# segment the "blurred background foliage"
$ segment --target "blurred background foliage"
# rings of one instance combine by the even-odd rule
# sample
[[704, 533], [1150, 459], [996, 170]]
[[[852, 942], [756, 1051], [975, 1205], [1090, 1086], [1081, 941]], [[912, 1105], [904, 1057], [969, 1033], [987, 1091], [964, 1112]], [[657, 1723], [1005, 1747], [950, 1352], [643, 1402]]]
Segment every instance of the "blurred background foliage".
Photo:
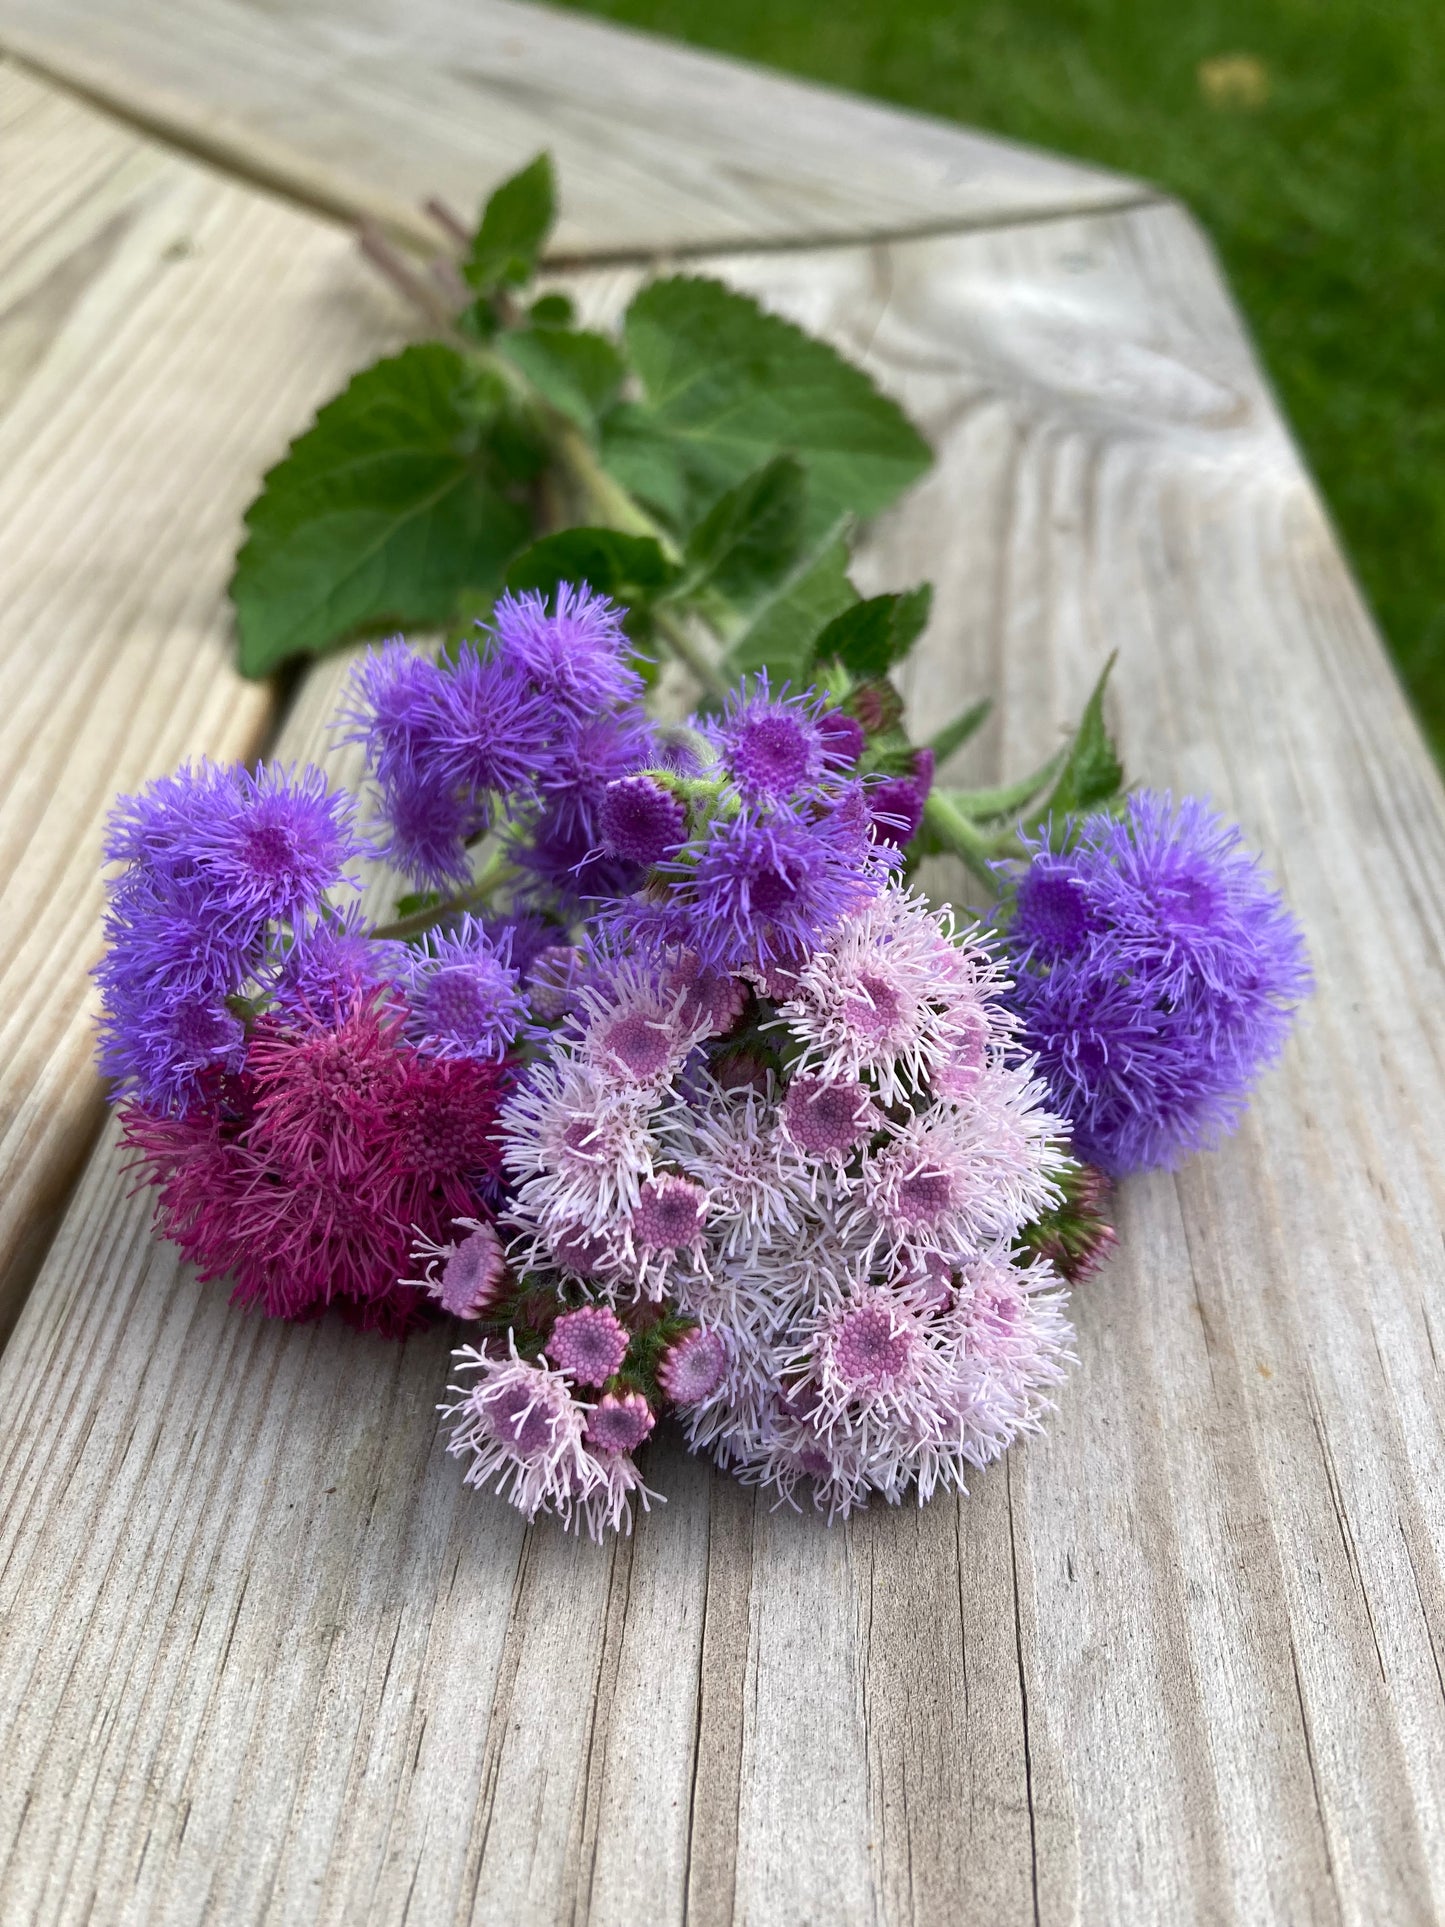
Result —
[[1445, 300], [1445, 0], [1010, 0], [564, 0], [580, 10], [1086, 158], [1150, 179], [1185, 199], [1211, 231], [1274, 380], [1436, 750], [1445, 759], [1445, 406], [1440, 387]]

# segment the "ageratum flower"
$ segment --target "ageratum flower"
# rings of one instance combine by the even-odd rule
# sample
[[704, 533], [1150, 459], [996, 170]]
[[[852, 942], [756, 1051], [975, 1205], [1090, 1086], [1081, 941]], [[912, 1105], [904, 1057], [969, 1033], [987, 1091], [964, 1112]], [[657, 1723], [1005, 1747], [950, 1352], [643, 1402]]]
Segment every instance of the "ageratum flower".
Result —
[[714, 816], [694, 842], [654, 867], [655, 889], [644, 898], [621, 904], [612, 918], [624, 934], [646, 947], [691, 946], [705, 967], [730, 972], [791, 958], [810, 951], [837, 922], [873, 894], [880, 885], [871, 852], [851, 818], [829, 808], [811, 816], [743, 807], [734, 814]]
[[648, 1403], [633, 1393], [588, 1406], [576, 1398], [565, 1375], [543, 1359], [520, 1359], [513, 1343], [506, 1354], [466, 1347], [454, 1354], [459, 1371], [477, 1374], [471, 1385], [453, 1387], [458, 1402], [441, 1409], [454, 1422], [447, 1448], [451, 1455], [468, 1460], [465, 1482], [474, 1486], [494, 1485], [530, 1520], [541, 1510], [557, 1515], [565, 1527], [585, 1525], [594, 1540], [605, 1530], [630, 1529], [633, 1496], [646, 1507], [652, 1498], [630, 1456], [630, 1448], [652, 1428]]
[[364, 745], [385, 831], [381, 854], [419, 880], [440, 888], [470, 879], [469, 846], [491, 825], [501, 798], [512, 800], [499, 814], [510, 823], [527, 804], [549, 818], [539, 841], [551, 854], [540, 859], [544, 876], [569, 875], [597, 841], [596, 812], [608, 779], [646, 763], [653, 745], [639, 702], [643, 682], [627, 661], [628, 646], [616, 605], [588, 591], [561, 585], [551, 607], [541, 595], [503, 596], [482, 642], [464, 644], [451, 661], [433, 662], [394, 640], [368, 656], [353, 676], [343, 735]]
[[654, 735], [640, 711], [598, 715], [572, 726], [556, 748], [537, 785], [541, 805], [534, 816], [523, 813], [515, 821], [507, 840], [511, 857], [532, 880], [531, 893], [545, 903], [570, 910], [628, 893], [641, 879], [638, 865], [610, 847], [603, 822], [609, 789], [649, 764], [655, 750]]
[[358, 907], [350, 904], [340, 911], [328, 910], [298, 926], [263, 981], [276, 1010], [290, 1020], [331, 1028], [343, 1022], [357, 1004], [398, 983], [406, 954], [402, 945], [375, 939]]
[[246, 1046], [244, 1071], [212, 1083], [207, 1106], [168, 1116], [132, 1101], [122, 1105], [125, 1139], [156, 1189], [161, 1228], [206, 1279], [231, 1275], [234, 1301], [286, 1318], [307, 1318], [334, 1302], [360, 1325], [396, 1331], [416, 1321], [426, 1288], [403, 1283], [417, 1237], [441, 1244], [454, 1221], [475, 1218], [499, 1157], [495, 1133], [504, 1074], [497, 1064], [422, 1058], [405, 1043], [397, 1010], [380, 1000], [359, 1004], [337, 1028], [289, 1025], [276, 1018], [259, 1019]]
[[765, 671], [731, 694], [722, 716], [709, 732], [740, 794], [751, 801], [792, 802], [815, 790], [825, 776], [841, 773], [853, 759], [839, 751], [838, 739], [820, 726], [824, 700], [816, 696], [790, 697], [785, 689], [774, 697]]
[[243, 1029], [229, 1003], [275, 959], [286, 923], [301, 926], [321, 912], [327, 892], [347, 883], [346, 866], [363, 851], [354, 827], [351, 798], [330, 788], [320, 770], [268, 767], [256, 772], [202, 762], [119, 800], [107, 826], [106, 856], [123, 867], [110, 884], [105, 922], [106, 952], [95, 973], [102, 992], [101, 1066], [120, 1094], [131, 1095], [160, 1112], [185, 1109], [196, 1100], [204, 1072], [238, 1068]]
[[643, 691], [642, 677], [628, 663], [630, 646], [622, 625], [623, 610], [586, 586], [559, 585], [551, 604], [539, 593], [504, 594], [497, 602], [493, 619], [499, 655], [529, 687], [551, 703], [557, 711], [579, 726], [601, 712], [637, 702]]
[[1061, 854], [1040, 844], [1016, 882], [1007, 913], [1007, 942], [1018, 973], [1014, 1001], [1057, 1108], [1071, 1120], [1077, 1153], [1115, 1175], [1174, 1163], [1195, 1150], [1208, 1147], [1236, 1124], [1262, 1071], [1278, 1056], [1311, 978], [1303, 938], [1274, 885], [1233, 828], [1195, 798], [1176, 805], [1168, 794], [1143, 793], [1130, 798], [1122, 818], [1094, 815], [1076, 826]]
[[505, 931], [494, 938], [479, 920], [464, 914], [450, 930], [428, 930], [416, 948], [400, 950], [395, 972], [408, 1004], [407, 1035], [421, 1054], [441, 1058], [503, 1059], [525, 1020], [527, 1007], [517, 970], [512, 967], [510, 936]]

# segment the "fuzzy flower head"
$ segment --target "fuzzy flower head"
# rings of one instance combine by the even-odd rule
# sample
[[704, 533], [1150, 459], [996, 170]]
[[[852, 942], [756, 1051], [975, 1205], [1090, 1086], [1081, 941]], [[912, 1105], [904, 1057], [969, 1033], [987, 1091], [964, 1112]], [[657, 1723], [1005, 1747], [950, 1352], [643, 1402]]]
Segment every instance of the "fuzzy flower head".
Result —
[[888, 1104], [939, 1083], [966, 1084], [990, 1055], [1009, 1044], [1012, 1024], [1000, 999], [1001, 971], [987, 947], [974, 936], [960, 937], [947, 910], [932, 911], [922, 899], [895, 887], [883, 891], [838, 925], [785, 985], [781, 1014], [802, 1052], [802, 1069], [831, 1083], [866, 1080]]
[[600, 1305], [588, 1305], [561, 1315], [554, 1323], [547, 1348], [552, 1363], [577, 1383], [589, 1386], [601, 1386], [617, 1372], [628, 1350], [630, 1335], [611, 1309]]
[[342, 911], [325, 913], [298, 926], [265, 982], [277, 1010], [292, 1021], [332, 1028], [342, 1024], [359, 1003], [373, 999], [387, 987], [394, 987], [404, 967], [405, 953], [400, 946], [374, 938], [355, 905]]
[[430, 1285], [404, 1282], [418, 1238], [440, 1247], [456, 1219], [472, 1219], [498, 1165], [496, 1130], [502, 1073], [496, 1064], [422, 1059], [406, 1044], [396, 1012], [381, 1000], [359, 1004], [337, 1028], [297, 1027], [271, 1017], [259, 1019], [247, 1043], [243, 1072], [225, 1074], [208, 1091], [208, 1104], [171, 1117], [132, 1102], [123, 1108], [126, 1138], [157, 1191], [157, 1212], [166, 1234], [207, 1278], [230, 1275], [234, 1300], [282, 1317], [304, 1319], [335, 1303], [359, 1323], [400, 1331], [417, 1319]]
[[687, 836], [687, 815], [682, 801], [646, 772], [613, 778], [608, 784], [600, 807], [598, 827], [604, 847], [610, 855], [647, 866], [675, 853]]
[[669, 1400], [680, 1407], [696, 1406], [712, 1396], [722, 1382], [726, 1367], [726, 1356], [722, 1341], [716, 1333], [694, 1326], [668, 1347], [657, 1368], [658, 1384]]
[[743, 809], [732, 815], [713, 819], [697, 843], [657, 866], [658, 894], [650, 902], [622, 908], [621, 928], [654, 947], [677, 944], [692, 947], [705, 967], [731, 972], [806, 953], [844, 916], [878, 888], [866, 851], [861, 849], [851, 826], [828, 811], [813, 818]]
[[264, 768], [258, 773], [202, 762], [117, 802], [108, 827], [106, 854], [122, 868], [109, 884], [105, 923], [106, 951], [95, 973], [102, 992], [101, 1064], [117, 1091], [161, 1113], [186, 1111], [197, 1102], [207, 1073], [239, 1070], [244, 1033], [232, 1002], [264, 981], [277, 955], [294, 941], [286, 926], [301, 930], [322, 914], [328, 891], [348, 882], [344, 867], [359, 853], [348, 798], [329, 789], [320, 771]]
[[527, 1001], [510, 960], [510, 935], [506, 931], [494, 937], [481, 922], [467, 914], [450, 931], [429, 930], [418, 948], [401, 952], [397, 968], [409, 1006], [408, 1035], [421, 1053], [435, 1057], [502, 1059], [526, 1019]]
[[774, 697], [765, 671], [733, 693], [712, 734], [738, 792], [750, 801], [792, 802], [815, 789], [824, 775], [838, 773], [851, 759], [839, 752], [837, 735], [825, 732], [819, 722], [820, 700], [816, 697], [790, 697], [785, 690]]
[[596, 1452], [607, 1454], [631, 1453], [646, 1439], [654, 1428], [655, 1419], [647, 1401], [640, 1393], [630, 1391], [619, 1394], [605, 1394], [588, 1416], [586, 1435], [589, 1446]]
[[464, 1234], [459, 1241], [440, 1243], [420, 1235], [415, 1243], [415, 1257], [427, 1261], [423, 1278], [406, 1282], [427, 1292], [449, 1315], [469, 1321], [481, 1318], [498, 1303], [509, 1277], [501, 1240], [492, 1224], [474, 1219], [457, 1219], [454, 1228]]
[[454, 1387], [458, 1402], [442, 1409], [454, 1422], [447, 1449], [452, 1455], [469, 1459], [466, 1482], [477, 1486], [493, 1484], [530, 1520], [541, 1510], [556, 1511], [569, 1520], [577, 1501], [594, 1481], [584, 1447], [587, 1408], [575, 1401], [564, 1376], [540, 1361], [534, 1364], [520, 1359], [513, 1348], [509, 1356], [499, 1357], [466, 1347], [455, 1354], [460, 1370], [478, 1374], [470, 1387]]
[[166, 899], [201, 925], [252, 934], [268, 921], [295, 918], [320, 906], [327, 891], [343, 883], [347, 865], [362, 854], [349, 795], [331, 788], [321, 770], [263, 765], [258, 771], [204, 762], [154, 782], [136, 796], [118, 798], [107, 829], [106, 858], [127, 867], [115, 890], [123, 899], [135, 885]]
[[[587, 1305], [557, 1317], [547, 1356], [574, 1370], [571, 1336], [612, 1335], [591, 1379], [622, 1405], [642, 1372], [652, 1406], [670, 1402], [694, 1447], [790, 1500], [805, 1492], [832, 1517], [868, 1501], [962, 1486], [966, 1472], [1034, 1423], [1066, 1336], [1048, 1253], [1057, 1244], [1046, 1215], [1060, 1202], [1061, 1135], [1003, 1009], [997, 962], [918, 901], [893, 888], [856, 911], [792, 967], [756, 972], [732, 1026], [720, 1035], [704, 1020], [672, 1049], [650, 1027], [681, 1021], [673, 964], [594, 947], [578, 1009], [558, 1027], [505, 1118], [503, 1156], [518, 1181], [506, 1215], [519, 1260], [588, 1293]], [[908, 1027], [881, 1052], [871, 1024], [834, 1034], [839, 956], [888, 969], [915, 997]], [[587, 1444], [599, 1458], [630, 1433], [605, 1397], [588, 1421]], [[629, 1327], [641, 1334], [621, 1381], [605, 1380]], [[621, 1012], [646, 1022], [611, 1035]], [[740, 1083], [728, 1074], [745, 1057], [753, 1071]], [[824, 950], [825, 974], [808, 977]]]
[[622, 627], [622, 609], [585, 586], [561, 584], [550, 601], [538, 592], [506, 593], [498, 600], [492, 617], [498, 658], [526, 684], [576, 721], [635, 700], [642, 691], [641, 679], [628, 663], [629, 645]]
[[1079, 1153], [1113, 1174], [1175, 1162], [1234, 1126], [1260, 1073], [1278, 1056], [1310, 977], [1302, 936], [1272, 883], [1242, 845], [1240, 834], [1198, 801], [1148, 792], [1131, 797], [1121, 818], [1100, 814], [1081, 821], [1062, 854], [1040, 845], [1015, 885], [1005, 934], [1019, 974], [1015, 1000], [1057, 1107], [1070, 1119]]

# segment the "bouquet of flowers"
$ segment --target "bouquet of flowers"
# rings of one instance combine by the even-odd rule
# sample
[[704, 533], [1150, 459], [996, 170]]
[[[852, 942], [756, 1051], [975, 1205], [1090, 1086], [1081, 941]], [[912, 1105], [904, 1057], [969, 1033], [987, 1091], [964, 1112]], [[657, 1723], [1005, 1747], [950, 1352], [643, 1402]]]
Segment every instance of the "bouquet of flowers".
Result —
[[[112, 819], [101, 1059], [164, 1234], [240, 1303], [291, 1320], [335, 1310], [362, 1328], [398, 1336], [439, 1315], [467, 1326], [445, 1415], [468, 1480], [600, 1536], [652, 1499], [636, 1456], [664, 1415], [735, 1475], [839, 1518], [872, 1496], [925, 1500], [1037, 1428], [1072, 1356], [1066, 1297], [1110, 1249], [1109, 1182], [1207, 1146], [1234, 1123], [1309, 985], [1301, 935], [1241, 837], [1198, 801], [1125, 789], [1096, 690], [1073, 741], [1019, 785], [967, 793], [934, 780], [984, 708], [915, 745], [893, 674], [928, 618], [927, 590], [860, 600], [845, 577], [848, 529], [916, 475], [927, 453], [892, 404], [830, 350], [711, 282], [656, 283], [636, 298], [618, 345], [580, 329], [555, 294], [521, 305], [551, 215], [550, 173], [541, 161], [494, 195], [464, 254], [424, 284], [374, 236], [371, 254], [430, 306], [451, 287], [446, 334], [359, 375], [266, 481], [234, 584], [244, 663], [253, 670], [392, 619], [453, 626], [440, 651], [389, 641], [354, 669], [337, 732], [365, 748], [370, 813], [317, 769], [188, 767], [118, 804]], [[910, 881], [921, 856], [961, 856], [991, 898], [979, 921], [959, 920]], [[361, 916], [358, 865], [379, 856], [415, 885], [385, 925]], [[685, 718], [656, 672], [669, 656], [697, 696]]]

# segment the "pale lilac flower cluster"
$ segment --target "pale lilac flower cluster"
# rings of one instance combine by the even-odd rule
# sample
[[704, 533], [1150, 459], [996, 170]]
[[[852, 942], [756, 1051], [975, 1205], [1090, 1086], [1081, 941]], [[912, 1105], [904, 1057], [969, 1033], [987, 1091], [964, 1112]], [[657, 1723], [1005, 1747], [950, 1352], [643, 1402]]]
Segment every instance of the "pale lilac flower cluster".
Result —
[[[998, 964], [982, 943], [892, 884], [843, 915], [794, 967], [731, 975], [679, 951], [615, 960], [597, 952], [574, 1008], [503, 1111], [503, 1162], [513, 1190], [503, 1221], [511, 1264], [525, 1291], [567, 1305], [531, 1362], [500, 1341], [465, 1357], [477, 1380], [453, 1408], [452, 1449], [471, 1457], [476, 1479], [500, 1479], [523, 1506], [608, 1525], [631, 1484], [613, 1456], [605, 1502], [591, 1497], [599, 1434], [620, 1452], [631, 1409], [640, 1439], [651, 1429], [652, 1404], [677, 1408], [691, 1445], [792, 1502], [804, 1491], [832, 1518], [867, 1501], [953, 1488], [1037, 1423], [1069, 1352], [1063, 1288], [1046, 1263], [1020, 1264], [1013, 1253], [1020, 1227], [1056, 1199], [1060, 1130], [1015, 1039]], [[641, 1359], [652, 1320], [682, 1329], [634, 1386], [623, 1359]], [[610, 1353], [589, 1321], [616, 1325]]]

